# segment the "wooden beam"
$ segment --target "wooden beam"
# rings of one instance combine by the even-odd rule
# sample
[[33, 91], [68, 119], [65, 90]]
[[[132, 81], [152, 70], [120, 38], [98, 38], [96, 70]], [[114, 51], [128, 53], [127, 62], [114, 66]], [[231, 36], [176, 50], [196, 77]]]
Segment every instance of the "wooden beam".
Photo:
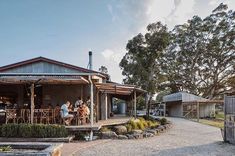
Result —
[[100, 109], [99, 104], [99, 91], [97, 88], [96, 93], [96, 122], [98, 122], [100, 114], [99, 111], [99, 107]]

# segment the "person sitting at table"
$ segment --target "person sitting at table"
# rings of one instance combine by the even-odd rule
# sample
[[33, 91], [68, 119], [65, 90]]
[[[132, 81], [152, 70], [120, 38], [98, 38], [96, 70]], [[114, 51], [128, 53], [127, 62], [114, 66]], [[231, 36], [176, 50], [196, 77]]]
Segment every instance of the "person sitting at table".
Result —
[[73, 106], [70, 102], [69, 108], [68, 106], [69, 112], [73, 112]]
[[82, 106], [84, 110], [85, 121], [88, 122], [89, 120], [90, 110], [86, 103], [83, 103]]
[[86, 116], [90, 115], [90, 111], [88, 105], [87, 107], [86, 103], [82, 103], [84, 104], [82, 105]]
[[81, 97], [78, 97], [78, 99], [75, 103], [75, 108], [78, 108], [81, 104], [82, 106], [83, 100], [82, 102]]
[[69, 114], [69, 109], [70, 103], [68, 100], [66, 103], [61, 106], [61, 117], [65, 120], [65, 124], [68, 125], [70, 125], [71, 122], [74, 117], [72, 114]]

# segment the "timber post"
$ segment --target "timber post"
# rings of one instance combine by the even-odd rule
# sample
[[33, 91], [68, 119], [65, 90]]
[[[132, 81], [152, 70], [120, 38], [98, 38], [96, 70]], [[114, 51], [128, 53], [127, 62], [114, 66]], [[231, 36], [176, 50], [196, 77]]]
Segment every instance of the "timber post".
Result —
[[136, 91], [134, 89], [134, 115], [135, 119], [137, 116], [136, 115], [137, 113], [136, 110], [137, 112], [136, 107]]
[[199, 107], [200, 107], [198, 100], [197, 102], [197, 122], [199, 122], [200, 115], [200, 111]]
[[34, 99], [34, 83], [32, 83], [30, 87], [31, 99], [31, 108], [30, 106], [31, 110], [31, 113], [30, 116], [31, 114], [30, 119], [30, 123], [33, 124], [34, 112], [34, 106], [35, 108]]

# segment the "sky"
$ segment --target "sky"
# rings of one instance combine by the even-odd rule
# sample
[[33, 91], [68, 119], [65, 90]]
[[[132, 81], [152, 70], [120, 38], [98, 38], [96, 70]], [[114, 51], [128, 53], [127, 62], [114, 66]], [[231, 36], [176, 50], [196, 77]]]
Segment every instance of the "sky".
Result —
[[229, 9], [235, 10], [235, 0], [121, 0], [53, 0], [42, 0], [38, 1], [34, 0], [0, 0], [0, 58], [1, 56], [0, 66], [1, 66], [41, 56], [71, 64], [86, 68], [88, 64], [88, 50], [93, 51], [93, 64], [94, 70], [98, 70], [101, 65], [107, 66], [112, 81], [121, 82], [123, 78], [119, 64], [127, 49], [125, 49], [127, 42], [139, 33], [144, 33], [148, 24], [159, 21], [167, 25], [171, 29], [176, 25], [184, 23], [194, 15], [198, 15], [203, 18], [210, 14], [212, 10], [222, 2], [228, 4]]

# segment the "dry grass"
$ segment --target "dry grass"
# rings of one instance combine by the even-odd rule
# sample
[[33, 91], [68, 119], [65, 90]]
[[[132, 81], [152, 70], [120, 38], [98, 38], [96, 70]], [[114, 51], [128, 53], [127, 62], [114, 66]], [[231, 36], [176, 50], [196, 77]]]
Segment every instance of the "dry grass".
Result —
[[222, 120], [214, 120], [210, 119], [212, 120], [204, 119], [200, 119], [199, 121], [200, 123], [212, 126], [220, 128], [224, 128], [224, 121]]

